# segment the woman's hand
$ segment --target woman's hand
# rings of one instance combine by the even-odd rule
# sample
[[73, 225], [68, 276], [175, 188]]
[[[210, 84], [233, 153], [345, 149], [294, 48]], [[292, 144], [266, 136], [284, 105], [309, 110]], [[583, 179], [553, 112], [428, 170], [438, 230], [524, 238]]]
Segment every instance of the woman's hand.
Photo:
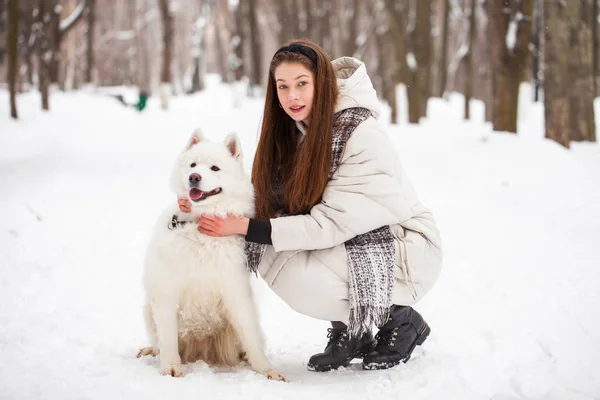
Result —
[[178, 197], [178, 205], [180, 210], [185, 213], [190, 213], [191, 211], [191, 202], [188, 198], [182, 197]]
[[207, 216], [203, 215], [198, 218], [198, 230], [202, 233], [211, 236], [216, 237], [229, 236], [237, 234], [246, 235], [248, 230], [249, 218], [245, 217], [239, 217], [229, 214], [224, 219], [216, 216]]

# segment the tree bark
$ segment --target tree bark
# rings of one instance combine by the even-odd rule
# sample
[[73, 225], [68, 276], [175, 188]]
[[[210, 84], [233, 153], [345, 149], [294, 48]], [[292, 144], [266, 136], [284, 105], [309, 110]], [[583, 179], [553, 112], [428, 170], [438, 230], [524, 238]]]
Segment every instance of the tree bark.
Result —
[[135, 0], [134, 9], [134, 21], [133, 26], [135, 34], [134, 43], [136, 47], [136, 73], [134, 77], [134, 81], [138, 87], [141, 93], [151, 94], [152, 82], [150, 60], [149, 42], [148, 38], [150, 29], [146, 20], [146, 16], [149, 12], [148, 3], [144, 0]]
[[[389, 32], [387, 36], [392, 42], [391, 48], [393, 49], [389, 63], [391, 71], [389, 73], [391, 85], [387, 85], [385, 81], [383, 83], [384, 91], [389, 97], [388, 101], [392, 110], [392, 123], [397, 123], [397, 113], [398, 111], [396, 93], [396, 86], [403, 82], [407, 85], [407, 91], [410, 90], [409, 78], [412, 74], [407, 64], [407, 45], [406, 30], [408, 18], [408, 5], [406, 2], [398, 4], [393, 0], [385, 0], [384, 5], [388, 15], [388, 24]], [[411, 107], [411, 98], [409, 95], [409, 121], [411, 112], [415, 107]]]
[[51, 0], [39, 0], [38, 4], [37, 25], [36, 39], [38, 62], [38, 78], [43, 110], [48, 111], [49, 105], [50, 63], [52, 59], [53, 50], [50, 44], [50, 38], [53, 32], [49, 28], [48, 22], [52, 20], [50, 8], [53, 5]]
[[465, 102], [464, 106], [465, 108], [464, 115], [465, 119], [471, 119], [470, 104], [472, 96], [473, 70], [473, 51], [475, 43], [476, 23], [476, 11], [477, 4], [476, 0], [471, 0], [469, 19], [469, 47], [468, 52], [465, 58]]
[[595, 123], [593, 103], [595, 98], [594, 85], [595, 76], [593, 66], [593, 41], [592, 36], [593, 4], [594, 0], [571, 0], [568, 6], [574, 8], [571, 19], [570, 36], [570, 52], [568, 57], [570, 84], [569, 91], [569, 112], [571, 119], [571, 133], [569, 139], [573, 141], [596, 141]]
[[292, 22], [291, 13], [289, 9], [289, 1], [278, 1], [277, 4], [277, 13], [280, 27], [279, 34], [279, 41], [281, 46], [294, 38], [294, 28]]
[[545, 137], [554, 141], [569, 149], [569, 130], [571, 125], [569, 111], [569, 98], [568, 94], [569, 80], [569, 30], [569, 18], [570, 4], [573, 0], [564, 3], [559, 0], [544, 0], [544, 20], [545, 24], [544, 51], [545, 58], [544, 81], [545, 136]]
[[7, 32], [6, 33], [7, 28], [6, 24], [8, 24], [8, 12], [6, 8], [9, 6], [9, 1], [0, 1], [0, 65], [4, 64], [5, 57], [7, 56], [8, 48], [6, 47], [8, 44], [8, 37], [6, 43], [3, 43], [2, 40]]
[[317, 38], [321, 41], [321, 45], [324, 50], [331, 56], [333, 53], [333, 46], [331, 33], [332, 5], [330, 1], [318, 1], [318, 5], [320, 21], [318, 23], [318, 31]]
[[346, 24], [348, 28], [348, 33], [345, 41], [344, 42], [344, 56], [353, 56], [357, 49], [357, 44], [356, 46], [359, 30], [359, 24], [360, 4], [360, 0], [353, 0], [352, 13]]
[[234, 73], [236, 82], [242, 80], [245, 75], [244, 50], [246, 36], [244, 33], [244, 22], [246, 19], [245, 4], [245, 0], [239, 0], [237, 7], [234, 12], [235, 24], [235, 29], [232, 41], [235, 57]]
[[257, 3], [256, 0], [248, 0], [248, 8], [250, 27], [251, 52], [252, 66], [251, 84], [254, 86], [260, 86], [262, 81], [262, 39], [258, 23]]
[[599, 75], [598, 66], [599, 46], [598, 29], [599, 7], [598, 0], [592, 0], [592, 31], [593, 53], [593, 58], [592, 65], [594, 77], [594, 97], [598, 96], [598, 77]]
[[448, 69], [448, 64], [447, 60], [448, 50], [449, 26], [449, 18], [450, 0], [442, 0], [444, 5], [442, 24], [442, 42], [440, 52], [441, 52], [440, 63], [438, 67], [439, 79], [439, 86], [437, 91], [438, 97], [443, 97], [446, 89]]
[[159, 4], [162, 21], [162, 37], [163, 41], [162, 60], [160, 76], [161, 88], [161, 106], [164, 110], [168, 108], [168, 98], [170, 94], [170, 89], [172, 81], [172, 75], [171, 66], [173, 50], [173, 37], [174, 33], [173, 18], [169, 8], [169, 0], [160, 0]]
[[391, 124], [398, 124], [398, 111], [396, 93], [396, 87], [397, 83], [394, 77], [394, 69], [396, 61], [393, 50], [394, 46], [391, 35], [388, 28], [384, 29], [380, 29], [376, 31], [376, 40], [378, 52], [378, 77], [381, 83], [381, 93], [383, 98], [389, 105], [391, 112]]
[[82, 18], [85, 14], [85, 10], [89, 5], [90, 0], [81, 0], [81, 2], [69, 16], [62, 20], [60, 17], [60, 8], [56, 6], [59, 4], [59, 0], [48, 0], [46, 10], [49, 14], [52, 34], [50, 42], [51, 50], [51, 58], [49, 62], [49, 79], [51, 83], [58, 83], [60, 67], [60, 51], [62, 40], [65, 36]]
[[313, 32], [314, 28], [314, 22], [312, 6], [310, 0], [303, 0], [303, 7], [304, 11], [305, 19], [304, 31], [303, 36], [307, 38], [312, 39], [314, 34]]
[[228, 60], [229, 52], [225, 47], [223, 43], [222, 29], [223, 13], [227, 11], [227, 4], [220, 1], [220, 7], [216, 8], [213, 21], [214, 23], [217, 60], [220, 71], [222, 82], [227, 83], [231, 83], [231, 71]]
[[13, 119], [17, 119], [18, 117], [16, 98], [18, 62], [17, 49], [19, 30], [19, 0], [8, 0], [8, 20], [7, 43], [6, 47], [8, 54], [8, 78], [10, 101], [10, 115]]
[[[512, 10], [506, 8], [506, 0], [490, 0], [488, 6], [492, 35], [492, 45], [493, 113], [492, 119], [494, 130], [517, 133], [519, 87], [523, 79], [532, 32], [532, 26], [533, 0], [521, 0], [517, 5], [516, 0], [511, 1]], [[514, 37], [514, 47], [509, 48], [513, 43], [506, 43]], [[509, 29], [513, 30], [509, 34]]]
[[534, 41], [533, 68], [532, 73], [534, 81], [534, 102], [539, 102], [539, 95], [541, 84], [541, 73], [540, 69], [541, 57], [541, 36], [542, 20], [541, 16], [542, 12], [541, 7], [541, 0], [535, 0], [534, 13], [534, 19], [535, 23], [534, 32]]
[[87, 30], [86, 37], [87, 41], [86, 58], [86, 67], [85, 82], [89, 84], [93, 82], [94, 54], [94, 41], [95, 21], [96, 17], [95, 14], [96, 4], [96, 0], [90, 0], [88, 11], [87, 20]]
[[432, 52], [431, 29], [431, 0], [416, 0], [416, 27], [413, 45], [415, 56], [417, 63], [417, 80], [420, 97], [420, 117], [426, 117], [428, 100], [431, 95], [431, 64]]
[[290, 6], [291, 7], [290, 12], [290, 22], [292, 26], [293, 39], [298, 39], [301, 37], [300, 20], [300, 9], [299, 0], [289, 0]]

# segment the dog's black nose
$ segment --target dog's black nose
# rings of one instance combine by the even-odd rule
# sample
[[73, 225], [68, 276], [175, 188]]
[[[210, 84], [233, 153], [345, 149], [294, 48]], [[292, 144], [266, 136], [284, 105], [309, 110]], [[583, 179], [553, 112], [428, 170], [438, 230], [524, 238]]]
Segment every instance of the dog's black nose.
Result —
[[190, 183], [196, 183], [200, 182], [202, 178], [200, 174], [196, 173], [192, 173], [191, 175], [190, 173], [189, 179]]

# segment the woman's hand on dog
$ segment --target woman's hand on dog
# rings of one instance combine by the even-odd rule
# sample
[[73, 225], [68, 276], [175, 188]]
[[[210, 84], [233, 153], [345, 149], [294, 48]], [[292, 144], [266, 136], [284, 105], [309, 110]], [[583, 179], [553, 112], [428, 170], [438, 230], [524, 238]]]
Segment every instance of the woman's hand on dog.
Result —
[[[215, 237], [228, 236], [236, 234], [246, 235], [247, 233], [249, 222], [249, 218], [245, 217], [237, 217], [229, 214], [226, 218], [222, 218], [214, 216], [204, 216], [204, 215], [198, 218], [198, 231], [204, 234]], [[178, 197], [178, 204], [179, 208], [182, 212], [189, 213], [191, 212], [191, 203], [189, 199], [184, 197]]]
[[178, 205], [181, 211], [186, 213], [190, 213], [191, 211], [191, 203], [189, 199], [184, 197], [178, 197]]
[[223, 218], [211, 215], [212, 216], [203, 215], [198, 218], [198, 230], [202, 233], [211, 236], [219, 237], [224, 236], [228, 236], [237, 234], [246, 235], [248, 230], [249, 218], [234, 216], [228, 213], [227, 217]]

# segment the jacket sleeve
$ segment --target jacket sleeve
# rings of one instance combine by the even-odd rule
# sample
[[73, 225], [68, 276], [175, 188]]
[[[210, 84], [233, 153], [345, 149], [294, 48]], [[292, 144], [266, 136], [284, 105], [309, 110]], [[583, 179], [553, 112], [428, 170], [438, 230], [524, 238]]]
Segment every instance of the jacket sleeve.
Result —
[[275, 251], [325, 249], [341, 244], [354, 237], [385, 225], [399, 223], [403, 218], [410, 219], [410, 209], [403, 199], [398, 178], [403, 175], [398, 170], [400, 166], [397, 155], [388, 137], [378, 129], [366, 131], [359, 126], [348, 141], [341, 163], [326, 187], [321, 201], [312, 208], [309, 214], [281, 217], [271, 219], [271, 239]]

